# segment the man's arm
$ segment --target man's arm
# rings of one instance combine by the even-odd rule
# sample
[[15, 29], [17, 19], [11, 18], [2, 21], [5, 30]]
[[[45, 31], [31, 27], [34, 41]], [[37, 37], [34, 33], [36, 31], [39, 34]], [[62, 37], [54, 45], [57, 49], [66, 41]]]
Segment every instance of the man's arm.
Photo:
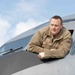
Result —
[[40, 31], [38, 31], [38, 32], [34, 34], [29, 43], [27, 46], [27, 50], [33, 52], [39, 53], [44, 51], [45, 50], [41, 47], [42, 43], [42, 37]]

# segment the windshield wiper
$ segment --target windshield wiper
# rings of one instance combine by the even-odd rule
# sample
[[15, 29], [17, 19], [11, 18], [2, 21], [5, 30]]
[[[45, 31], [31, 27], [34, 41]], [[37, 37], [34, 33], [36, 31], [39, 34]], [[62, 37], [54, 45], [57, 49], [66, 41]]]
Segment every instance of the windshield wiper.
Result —
[[4, 55], [17, 51], [23, 48], [24, 47], [19, 47], [15, 49], [10, 49], [2, 52], [2, 55]]

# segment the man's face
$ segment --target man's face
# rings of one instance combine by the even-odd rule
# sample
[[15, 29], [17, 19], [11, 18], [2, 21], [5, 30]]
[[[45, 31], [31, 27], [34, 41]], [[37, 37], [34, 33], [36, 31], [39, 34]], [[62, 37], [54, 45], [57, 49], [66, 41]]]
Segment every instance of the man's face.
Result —
[[61, 20], [59, 19], [53, 19], [53, 17], [50, 21], [50, 30], [53, 36], [56, 36], [60, 31], [63, 26], [61, 23]]

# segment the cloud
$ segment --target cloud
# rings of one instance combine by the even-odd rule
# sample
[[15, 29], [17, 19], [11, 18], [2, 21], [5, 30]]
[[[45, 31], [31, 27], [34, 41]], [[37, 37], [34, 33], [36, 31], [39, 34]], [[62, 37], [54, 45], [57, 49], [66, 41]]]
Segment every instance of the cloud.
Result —
[[26, 12], [32, 12], [36, 10], [36, 6], [33, 4], [25, 2], [20, 2], [22, 3], [17, 3], [16, 5], [16, 9], [19, 11], [24, 11], [22, 12], [26, 11], [24, 12], [28, 11]]
[[22, 21], [16, 24], [15, 27], [12, 27], [9, 21], [3, 18], [0, 18], [0, 46], [1, 46], [6, 42], [12, 38], [30, 29], [39, 25], [43, 23], [44, 22], [39, 22], [33, 19], [30, 19], [26, 21], [27, 22]]
[[14, 32], [13, 36], [16, 36], [32, 28], [40, 24], [42, 22], [37, 22], [37, 21], [33, 19], [30, 19], [26, 22], [19, 22], [16, 26], [14, 30]]
[[[20, 14], [19, 17], [20, 15], [25, 15], [26, 14], [26, 15], [33, 15], [34, 16], [35, 15], [35, 16], [38, 16], [38, 14], [43, 13], [40, 15], [41, 16], [44, 12], [43, 11], [47, 11], [45, 10], [45, 5], [46, 5], [47, 1], [46, 1], [45, 0], [43, 1], [43, 0], [38, 1], [38, 0], [35, 0], [35, 1], [24, 1], [24, 0], [22, 0], [14, 4], [14, 6], [13, 6], [13, 10], [12, 10], [13, 12], [11, 12], [13, 14], [13, 13], [16, 14], [15, 17], [17, 14]], [[16, 14], [16, 13], [18, 13]]]
[[0, 18], [0, 47], [3, 43], [4, 45], [4, 41], [5, 42], [9, 39], [10, 35], [8, 35], [10, 31], [9, 30], [11, 26], [9, 22], [6, 20], [2, 18]]
[[[43, 21], [45, 21], [43, 19], [45, 19], [40, 16], [45, 12], [42, 13], [43, 8], [45, 4], [45, 1], [42, 0], [38, 1], [39, 0], [35, 1], [37, 0], [33, 1], [26, 1], [23, 0], [16, 2], [12, 5], [11, 10], [10, 8], [8, 12], [8, 9], [6, 10], [5, 11], [6, 14], [1, 15], [0, 13], [0, 46], [12, 38], [22, 33], [23, 32], [28, 30], [42, 23], [40, 19], [42, 18], [42, 22]], [[43, 13], [40, 15], [38, 14]]]

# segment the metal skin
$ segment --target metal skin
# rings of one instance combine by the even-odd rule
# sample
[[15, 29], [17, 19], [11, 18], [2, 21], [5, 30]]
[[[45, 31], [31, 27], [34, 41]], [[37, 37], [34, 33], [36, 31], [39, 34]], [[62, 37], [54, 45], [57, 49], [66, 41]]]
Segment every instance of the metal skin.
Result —
[[49, 22], [43, 23], [45, 24], [39, 25], [40, 26], [34, 28], [19, 35], [5, 43], [4, 45], [0, 47], [0, 75], [75, 75], [75, 70], [74, 72], [75, 66], [75, 14], [74, 16], [70, 15], [72, 16], [63, 17], [64, 24], [64, 28], [65, 27], [71, 32], [73, 41], [69, 54], [64, 58], [60, 59], [44, 59], [42, 60], [38, 58], [37, 54], [26, 51], [26, 47], [33, 34], [41, 28], [49, 24]]

